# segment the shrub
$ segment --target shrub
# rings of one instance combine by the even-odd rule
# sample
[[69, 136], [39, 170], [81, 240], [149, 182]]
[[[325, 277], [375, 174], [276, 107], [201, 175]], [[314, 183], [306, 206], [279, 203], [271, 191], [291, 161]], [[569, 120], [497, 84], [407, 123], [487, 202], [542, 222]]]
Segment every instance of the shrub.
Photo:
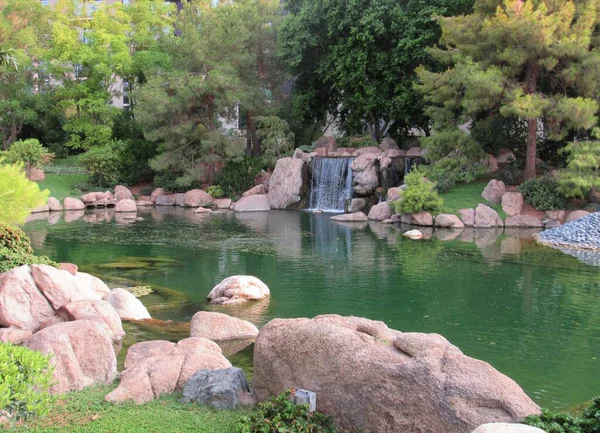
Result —
[[545, 408], [540, 416], [530, 416], [525, 419], [523, 423], [532, 426], [539, 428], [549, 433], [600, 433], [600, 397], [595, 397], [589, 407], [584, 410], [582, 417], [575, 417], [568, 414], [560, 413], [553, 413]]
[[98, 187], [114, 187], [119, 181], [120, 163], [120, 151], [123, 146], [123, 142], [114, 141], [109, 144], [92, 148], [84, 154], [80, 156], [80, 162], [88, 172], [90, 174], [89, 183]]
[[53, 159], [54, 155], [45, 148], [42, 145], [38, 140], [31, 138], [33, 139], [20, 140], [13, 143], [6, 154], [8, 162], [17, 163], [23, 163], [28, 171], [26, 176], [30, 177], [30, 171], [31, 167], [39, 166], [42, 162], [47, 163]]
[[42, 264], [57, 265], [52, 260], [44, 256], [35, 256], [30, 244], [30, 240], [24, 232], [20, 229], [3, 225], [0, 224], [0, 273], [5, 272], [15, 267], [27, 264]]
[[294, 149], [295, 138], [287, 122], [276, 116], [259, 116], [254, 119], [256, 123], [256, 134], [260, 142], [264, 157], [270, 167], [274, 167], [278, 158], [288, 153]]
[[176, 193], [181, 192], [185, 192], [192, 189], [196, 189], [202, 187], [199, 181], [192, 182], [189, 186], [182, 185], [177, 181], [180, 177], [180, 173], [172, 171], [161, 171], [155, 175], [153, 183], [155, 187], [159, 187], [164, 189], [167, 191]]
[[253, 184], [254, 180], [256, 176], [264, 166], [264, 162], [262, 158], [256, 157], [245, 157], [239, 161], [229, 161], [223, 168], [218, 176], [215, 183], [220, 186], [225, 196], [232, 197], [239, 195], [250, 188]]
[[28, 180], [22, 169], [22, 164], [4, 164], [0, 157], [0, 224], [13, 225], [23, 224], [32, 209], [45, 204], [49, 194], [48, 190], [41, 191], [37, 183]]
[[442, 159], [434, 165], [424, 167], [423, 170], [428, 179], [436, 182], [436, 190], [440, 193], [445, 193], [449, 191], [454, 187], [456, 183], [469, 183], [475, 180], [480, 176], [485, 173], [485, 169], [480, 163], [474, 162], [470, 159], [466, 157], [447, 157]]
[[237, 433], [337, 433], [332, 418], [318, 412], [309, 412], [308, 405], [294, 405], [290, 400], [292, 390], [283, 393], [267, 402], [258, 405], [257, 410], [252, 414], [241, 419], [237, 426]]
[[440, 197], [435, 189], [435, 184], [425, 179], [422, 173], [418, 170], [414, 170], [405, 176], [405, 182], [407, 187], [402, 194], [401, 199], [396, 202], [396, 212], [399, 214], [406, 214], [417, 213], [421, 211], [426, 211], [434, 213], [441, 211], [443, 204], [443, 199]]
[[207, 188], [206, 192], [214, 198], [218, 199], [224, 197], [224, 193], [222, 189], [219, 185], [212, 185]]
[[368, 136], [345, 136], [337, 139], [336, 142], [338, 147], [359, 148], [375, 146], [378, 146], [378, 143], [374, 141]]
[[311, 153], [315, 150], [316, 146], [316, 143], [313, 143], [313, 144], [309, 146], [307, 145], [302, 145], [297, 148], [300, 149], [300, 150], [306, 153]]
[[560, 209], [565, 207], [567, 203], [566, 197], [557, 190], [557, 183], [552, 177], [542, 177], [527, 180], [518, 187], [518, 191], [522, 193], [526, 201], [539, 210], [545, 210]]
[[52, 385], [52, 369], [49, 363], [49, 357], [37, 352], [21, 346], [15, 346], [9, 343], [0, 343], [0, 416], [6, 416], [14, 426], [15, 421], [26, 420], [34, 416], [44, 415], [48, 412], [53, 401], [53, 397], [49, 394], [49, 390]]
[[140, 188], [140, 195], [143, 196], [150, 196], [154, 190], [154, 187], [150, 186], [145, 186]]

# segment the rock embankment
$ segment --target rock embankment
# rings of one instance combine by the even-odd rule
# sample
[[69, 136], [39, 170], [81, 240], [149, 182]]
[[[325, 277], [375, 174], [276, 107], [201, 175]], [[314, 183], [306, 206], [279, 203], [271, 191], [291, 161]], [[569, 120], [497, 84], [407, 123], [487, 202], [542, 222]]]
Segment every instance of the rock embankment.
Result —
[[583, 217], [574, 221], [565, 223], [564, 225], [544, 231], [537, 236], [537, 240], [541, 243], [551, 246], [560, 247], [582, 249], [600, 250], [600, 211]]

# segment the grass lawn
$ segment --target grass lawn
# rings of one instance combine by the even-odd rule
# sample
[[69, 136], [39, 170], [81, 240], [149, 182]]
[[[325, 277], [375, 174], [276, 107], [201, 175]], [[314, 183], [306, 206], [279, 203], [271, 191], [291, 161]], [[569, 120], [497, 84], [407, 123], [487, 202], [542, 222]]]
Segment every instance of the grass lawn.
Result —
[[485, 187], [489, 181], [489, 178], [484, 181], [477, 181], [467, 184], [458, 184], [449, 192], [441, 195], [444, 201], [445, 212], [449, 213], [458, 214], [458, 209], [469, 208], [476, 208], [479, 203], [485, 204], [491, 207], [498, 212], [500, 218], [505, 219], [507, 215], [503, 212], [501, 205], [490, 205], [481, 195]]
[[87, 174], [57, 174], [47, 173], [45, 180], [37, 182], [42, 190], [46, 189], [50, 190], [50, 196], [62, 200], [66, 197], [70, 196], [75, 197], [80, 196], [82, 193], [74, 188], [75, 185], [87, 182], [88, 176]]
[[240, 418], [248, 413], [247, 411], [217, 410], [194, 404], [183, 404], [179, 402], [182, 395], [178, 393], [160, 398], [144, 405], [124, 404], [118, 405], [104, 401], [104, 396], [114, 388], [114, 386], [94, 386], [79, 392], [68, 393], [59, 398], [49, 415], [32, 421], [25, 426], [19, 427], [14, 431], [35, 433], [52, 432], [67, 432], [142, 433], [182, 433], [186, 432], [203, 433], [233, 433]]

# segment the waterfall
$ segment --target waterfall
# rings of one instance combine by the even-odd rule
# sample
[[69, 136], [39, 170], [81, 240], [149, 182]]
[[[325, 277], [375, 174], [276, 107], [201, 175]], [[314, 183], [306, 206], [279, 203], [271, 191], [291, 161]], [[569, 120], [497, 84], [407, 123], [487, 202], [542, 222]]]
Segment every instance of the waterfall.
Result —
[[352, 197], [352, 172], [350, 165], [354, 158], [337, 158], [317, 157], [313, 159], [312, 178], [309, 206], [310, 210], [320, 210], [326, 212], [343, 212], [345, 201]]

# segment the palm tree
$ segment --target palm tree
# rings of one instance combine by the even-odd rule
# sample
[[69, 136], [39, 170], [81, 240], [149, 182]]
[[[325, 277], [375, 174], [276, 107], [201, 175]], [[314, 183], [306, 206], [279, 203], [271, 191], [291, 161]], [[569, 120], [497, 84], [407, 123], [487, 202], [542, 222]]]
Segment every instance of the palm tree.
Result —
[[6, 49], [0, 48], [0, 67], [9, 68], [13, 68], [14, 70], [18, 70], [18, 62], [12, 48]]

